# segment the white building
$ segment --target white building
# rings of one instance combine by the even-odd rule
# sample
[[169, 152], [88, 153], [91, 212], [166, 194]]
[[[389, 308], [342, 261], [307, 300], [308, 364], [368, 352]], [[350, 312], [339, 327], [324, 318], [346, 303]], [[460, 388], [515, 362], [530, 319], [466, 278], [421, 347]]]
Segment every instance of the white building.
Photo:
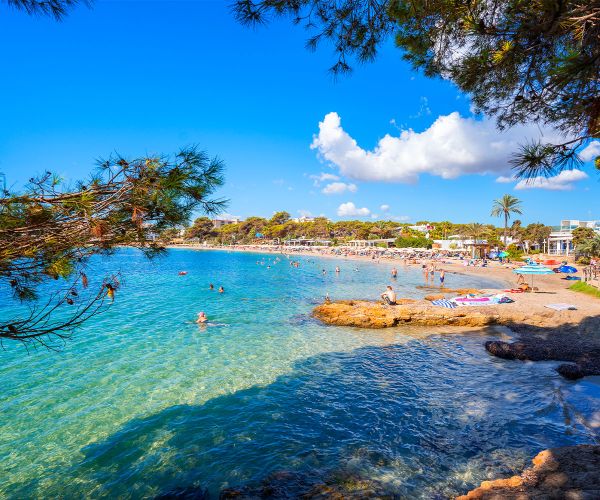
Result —
[[573, 235], [573, 231], [578, 228], [589, 228], [595, 231], [600, 235], [600, 221], [563, 220], [562, 220], [560, 226], [556, 230], [552, 231], [547, 241], [547, 253], [551, 255], [563, 255], [568, 256], [574, 252]]
[[226, 225], [234, 224], [238, 224], [241, 220], [241, 218], [236, 216], [230, 216], [230, 217], [219, 219], [214, 219], [212, 220], [213, 226], [213, 228], [217, 229], [222, 227]]
[[314, 217], [306, 216], [300, 216], [300, 217], [292, 219], [293, 222], [299, 223], [314, 222], [315, 218]]

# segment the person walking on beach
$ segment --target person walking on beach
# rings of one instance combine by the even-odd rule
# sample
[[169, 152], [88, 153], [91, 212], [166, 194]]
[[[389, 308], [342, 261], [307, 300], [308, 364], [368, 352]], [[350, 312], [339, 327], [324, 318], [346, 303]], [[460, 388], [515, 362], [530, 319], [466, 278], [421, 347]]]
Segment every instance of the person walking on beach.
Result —
[[388, 285], [385, 292], [381, 293], [381, 297], [386, 305], [396, 305], [396, 294], [391, 285]]

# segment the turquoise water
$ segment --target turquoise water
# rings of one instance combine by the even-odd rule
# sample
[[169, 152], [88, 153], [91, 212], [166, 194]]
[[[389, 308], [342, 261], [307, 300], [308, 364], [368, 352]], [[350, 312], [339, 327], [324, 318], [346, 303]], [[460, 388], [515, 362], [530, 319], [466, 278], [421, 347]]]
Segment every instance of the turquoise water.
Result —
[[[519, 471], [541, 448], [596, 441], [600, 433], [600, 386], [593, 378], [575, 383], [562, 380], [553, 370], [554, 364], [509, 362], [487, 356], [482, 344], [497, 333], [471, 331], [463, 334], [409, 328], [375, 331], [323, 326], [310, 318], [310, 310], [326, 293], [335, 298], [375, 298], [389, 281], [390, 263], [351, 262], [301, 257], [301, 268], [291, 268], [286, 260], [274, 262], [274, 256], [176, 250], [152, 264], [131, 249], [94, 265], [99, 275], [121, 269], [127, 280], [109, 311], [87, 323], [59, 353], [40, 350], [27, 353], [22, 346], [9, 345], [1, 355], [0, 497], [152, 497], [179, 487], [206, 487], [215, 498], [221, 488], [258, 483], [274, 471], [294, 471], [318, 481], [344, 472], [376, 481], [395, 495], [426, 498], [447, 497], [467, 490], [485, 479]], [[400, 267], [396, 286], [400, 296], [419, 296], [420, 270]], [[484, 286], [492, 283], [457, 275], [447, 276], [448, 286]], [[192, 322], [201, 309], [218, 325], [200, 328]], [[208, 283], [225, 286], [225, 295], [208, 289]], [[10, 314], [4, 300], [1, 315]], [[333, 271], [337, 264], [342, 268], [338, 277]]]

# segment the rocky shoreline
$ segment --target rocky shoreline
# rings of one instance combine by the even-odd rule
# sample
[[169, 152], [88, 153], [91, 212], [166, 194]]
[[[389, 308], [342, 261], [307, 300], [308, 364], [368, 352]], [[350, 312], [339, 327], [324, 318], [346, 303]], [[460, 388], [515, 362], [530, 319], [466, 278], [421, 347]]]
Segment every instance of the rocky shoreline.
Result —
[[462, 307], [451, 309], [435, 306], [426, 300], [400, 299], [398, 305], [390, 306], [371, 301], [345, 300], [325, 303], [314, 308], [312, 316], [325, 323], [331, 325], [377, 329], [407, 325], [418, 326], [488, 327], [497, 325], [507, 327], [518, 335], [518, 341], [512, 342], [488, 341], [484, 347], [490, 354], [505, 359], [540, 361], [552, 360], [569, 362], [558, 367], [557, 371], [566, 378], [575, 379], [591, 375], [600, 375], [600, 316], [588, 317], [578, 322], [563, 311], [539, 308], [512, 308], [512, 304], [476, 307]]
[[483, 482], [479, 487], [462, 496], [456, 500], [528, 499], [567, 499], [590, 500], [600, 498], [600, 445], [579, 445], [545, 450], [532, 459], [533, 467], [527, 469], [520, 475], [509, 478]]

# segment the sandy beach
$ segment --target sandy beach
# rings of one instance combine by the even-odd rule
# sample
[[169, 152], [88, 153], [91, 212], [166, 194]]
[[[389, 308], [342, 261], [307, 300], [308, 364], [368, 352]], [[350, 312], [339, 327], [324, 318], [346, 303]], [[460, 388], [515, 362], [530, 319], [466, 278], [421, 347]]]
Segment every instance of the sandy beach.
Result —
[[[449, 298], [456, 294], [448, 293], [452, 288], [452, 273], [470, 275], [494, 280], [502, 283], [503, 287], [496, 289], [482, 289], [482, 293], [497, 293], [514, 288], [517, 284], [517, 275], [512, 271], [523, 263], [501, 264], [495, 261], [488, 261], [487, 267], [475, 266], [465, 266], [464, 261], [453, 258], [432, 259], [425, 256], [413, 259], [393, 258], [383, 256], [373, 259], [372, 254], [335, 254], [332, 249], [294, 249], [253, 245], [218, 247], [197, 245], [195, 246], [174, 246], [170, 248], [186, 248], [200, 250], [215, 250], [233, 252], [267, 253], [339, 259], [349, 261], [358, 260], [371, 262], [375, 265], [400, 268], [401, 266], [420, 267], [424, 264], [434, 262], [438, 271], [442, 269], [446, 271], [445, 289], [439, 287], [438, 272], [428, 291], [433, 295], [442, 293]], [[528, 318], [535, 318], [535, 325], [543, 326], [575, 325], [588, 318], [600, 317], [600, 299], [568, 289], [575, 281], [561, 279], [563, 274], [537, 276], [534, 279], [534, 287], [538, 289], [535, 293], [507, 294], [515, 301], [510, 304], [503, 304], [478, 308], [482, 312], [488, 312], [491, 307], [496, 314], [507, 313], [515, 317], [523, 317], [526, 324]], [[569, 304], [575, 306], [576, 310], [555, 311], [544, 306], [557, 303]], [[530, 277], [526, 277], [527, 283], [531, 283]], [[590, 325], [596, 325], [593, 320]]]

